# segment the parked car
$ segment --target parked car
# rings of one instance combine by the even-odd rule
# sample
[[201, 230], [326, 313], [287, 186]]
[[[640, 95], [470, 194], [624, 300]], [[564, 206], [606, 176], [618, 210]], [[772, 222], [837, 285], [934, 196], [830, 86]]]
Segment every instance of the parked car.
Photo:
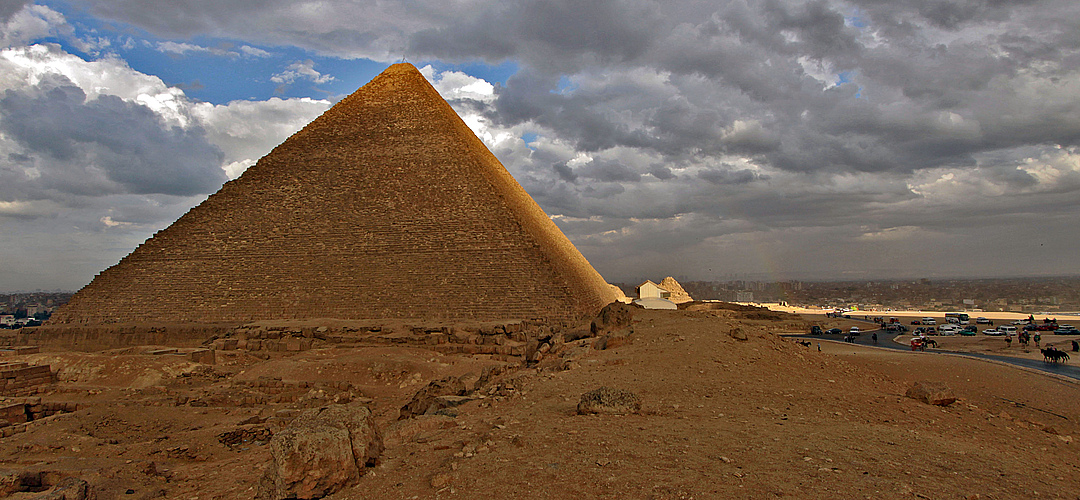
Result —
[[913, 320], [909, 323], [912, 325], [921, 325], [921, 321], [916, 319], [917, 320]]
[[937, 332], [935, 328], [933, 327], [927, 327], [926, 331], [924, 332], [928, 335], [937, 335]]
[[979, 317], [977, 318], [976, 319], [976, 324], [990, 324], [990, 320], [987, 318], [983, 317]]
[[982, 333], [986, 335], [997, 336], [1001, 336], [1006, 334], [1002, 331], [997, 329], [987, 329], [982, 331]]
[[[1056, 323], [1044, 323], [1042, 324], [1038, 324], [1035, 329], [1038, 331], [1053, 331], [1060, 327]], [[1067, 325], [1062, 325], [1065, 326]]]
[[924, 325], [936, 325], [936, 319], [935, 319], [931, 317], [925, 317], [920, 320]]
[[832, 328], [828, 330], [825, 333], [833, 335], [838, 335], [843, 333], [841, 329], [839, 328]]
[[958, 333], [962, 336], [973, 336], [977, 335], [977, 331], [975, 330], [964, 329]]
[[856, 336], [861, 334], [859, 327], [856, 326], [850, 327], [849, 334], [852, 335]]
[[1064, 326], [1053, 331], [1054, 335], [1080, 335], [1080, 331], [1076, 328], [1072, 327], [1065, 328]]
[[824, 333], [823, 332], [822, 328], [818, 325], [813, 325], [810, 330], [810, 334], [813, 335], [821, 335]]
[[999, 327], [998, 326], [998, 330], [1002, 332], [1003, 335], [1016, 335], [1018, 331], [1017, 327], [1012, 325], [1004, 325]]
[[948, 325], [944, 325], [939, 328], [939, 334], [948, 336], [949, 335], [956, 335], [960, 330], [959, 326], [954, 325], [950, 324]]

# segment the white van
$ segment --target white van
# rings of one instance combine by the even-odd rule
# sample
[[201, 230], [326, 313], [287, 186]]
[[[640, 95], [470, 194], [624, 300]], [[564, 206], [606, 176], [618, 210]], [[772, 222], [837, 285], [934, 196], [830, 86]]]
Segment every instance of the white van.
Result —
[[1010, 325], [1004, 325], [997, 328], [997, 329], [1002, 332], [1006, 335], [1012, 336], [1017, 334], [1018, 330], [1016, 326]]
[[925, 317], [920, 319], [922, 325], [936, 325], [936, 321], [935, 318], [931, 317]]

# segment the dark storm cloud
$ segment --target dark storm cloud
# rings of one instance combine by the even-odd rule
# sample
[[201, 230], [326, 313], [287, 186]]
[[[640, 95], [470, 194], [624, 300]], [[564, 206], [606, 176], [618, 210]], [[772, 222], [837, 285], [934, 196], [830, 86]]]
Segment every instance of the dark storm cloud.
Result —
[[635, 60], [647, 51], [659, 18], [660, 5], [647, 1], [585, 0], [555, 0], [551, 1], [518, 1], [500, 2], [487, 8], [473, 9], [456, 22], [418, 32], [410, 37], [409, 52], [441, 58], [458, 59], [480, 58], [497, 59], [527, 57], [531, 66], [558, 71], [575, 71], [586, 65], [616, 63]]
[[0, 0], [0, 23], [4, 23], [25, 6], [28, 2], [28, 0]]
[[745, 184], [759, 179], [760, 175], [749, 169], [710, 169], [699, 172], [698, 177], [714, 184]]
[[559, 178], [565, 181], [569, 182], [573, 182], [577, 180], [578, 176], [574, 172], [572, 168], [568, 166], [567, 162], [560, 162], [553, 165], [553, 168], [557, 174]]
[[[295, 45], [327, 55], [418, 61], [514, 63], [521, 69], [496, 90], [494, 102], [455, 100], [459, 112], [476, 114], [506, 136], [536, 135], [530, 146], [492, 146], [496, 154], [547, 212], [575, 219], [560, 225], [592, 248], [620, 248], [619, 252], [659, 251], [698, 263], [715, 259], [717, 244], [736, 252], [743, 246], [732, 235], [750, 235], [791, 254], [805, 251], [806, 241], [830, 245], [827, 259], [843, 267], [845, 255], [871, 261], [881, 248], [864, 246], [905, 234], [931, 245], [949, 243], [927, 234], [996, 234], [994, 217], [1032, 226], [1078, 211], [1080, 122], [1080, 4], [1072, 0], [853, 0], [586, 1], [466, 0], [452, 6], [437, 0], [406, 2], [342, 1], [311, 2], [216, 0], [91, 0], [92, 11], [170, 37], [216, 36], [275, 45]], [[923, 265], [922, 245], [910, 245], [912, 254], [881, 259], [882, 270], [906, 258], [910, 269]], [[597, 266], [612, 280], [632, 264], [601, 260]], [[1075, 256], [1060, 255], [1058, 260], [1076, 263]], [[928, 253], [949, 254], [945, 246]]]
[[29, 187], [85, 195], [97, 195], [123, 193], [142, 194], [166, 194], [184, 196], [213, 192], [226, 180], [221, 167], [222, 154], [216, 147], [208, 143], [201, 128], [194, 127], [187, 129], [166, 125], [157, 114], [143, 105], [124, 101], [116, 96], [104, 95], [88, 100], [84, 92], [63, 77], [51, 77], [32, 88], [5, 91], [0, 101], [0, 131], [15, 142], [23, 150], [15, 153], [24, 163], [33, 162], [40, 174], [39, 178], [24, 181]]
[[583, 177], [603, 182], [637, 182], [641, 180], [641, 176], [638, 172], [624, 164], [619, 162], [607, 161], [593, 161], [580, 168], [580, 175]]

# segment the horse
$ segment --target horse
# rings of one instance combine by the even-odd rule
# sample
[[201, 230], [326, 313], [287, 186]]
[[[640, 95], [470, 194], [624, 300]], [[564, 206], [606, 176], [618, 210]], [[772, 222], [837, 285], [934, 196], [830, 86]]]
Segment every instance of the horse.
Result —
[[1066, 362], [1069, 360], [1069, 356], [1066, 352], [1055, 349], [1046, 348], [1040, 350], [1044, 355], [1044, 362]]
[[939, 344], [933, 339], [927, 339], [923, 340], [925, 341], [923, 342], [924, 346], [929, 347], [938, 348]]
[[809, 347], [811, 346], [811, 342], [807, 341], [801, 341], [801, 340], [796, 342], [799, 344], [805, 347]]

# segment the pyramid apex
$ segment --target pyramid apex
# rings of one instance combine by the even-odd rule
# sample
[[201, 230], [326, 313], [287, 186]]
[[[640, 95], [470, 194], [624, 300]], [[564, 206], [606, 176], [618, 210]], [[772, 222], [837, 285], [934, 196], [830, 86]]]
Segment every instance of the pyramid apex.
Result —
[[390, 65], [383, 73], [415, 73], [420, 74], [420, 71], [413, 64], [406, 62], [401, 62]]

